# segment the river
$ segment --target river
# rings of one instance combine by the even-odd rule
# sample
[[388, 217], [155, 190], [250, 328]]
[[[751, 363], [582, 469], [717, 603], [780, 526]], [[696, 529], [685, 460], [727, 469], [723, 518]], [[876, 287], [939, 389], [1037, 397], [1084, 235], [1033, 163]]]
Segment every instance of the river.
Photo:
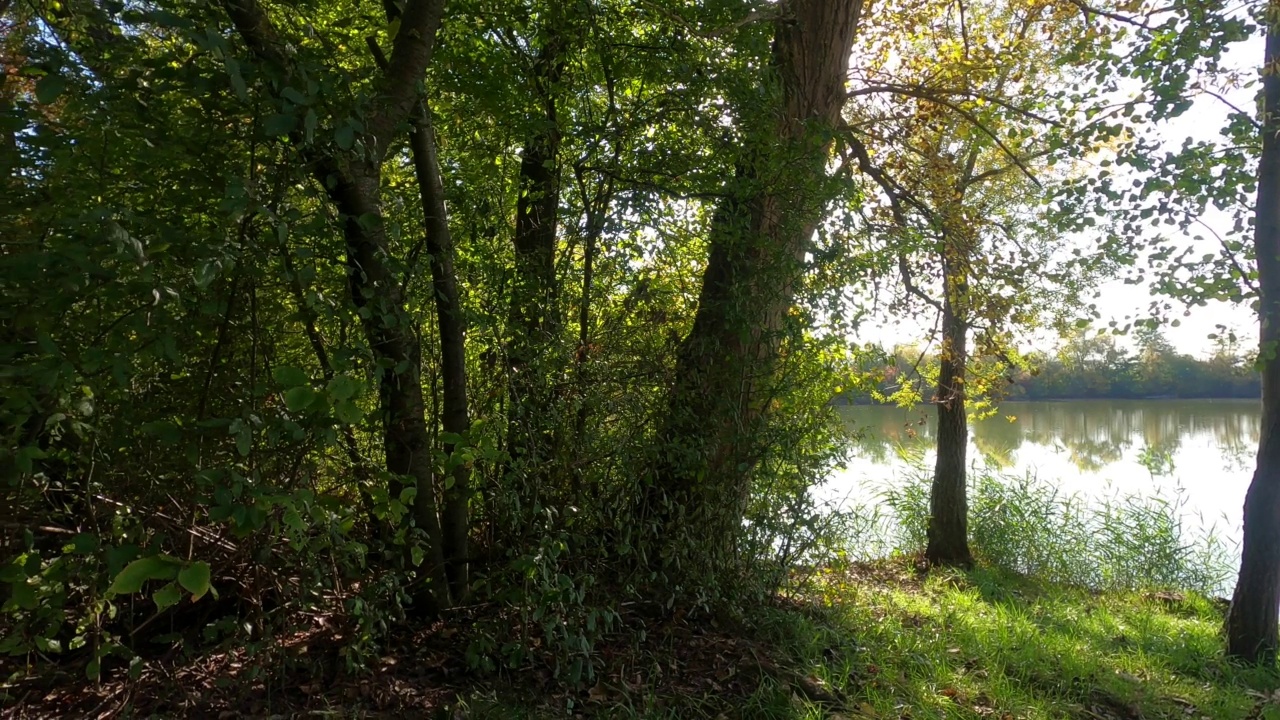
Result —
[[[1224, 541], [1239, 546], [1243, 500], [1252, 475], [1260, 428], [1260, 405], [1254, 400], [1091, 400], [1004, 403], [995, 415], [971, 424], [970, 461], [1004, 473], [1021, 475], [1029, 472], [1067, 492], [1092, 497], [1137, 494], [1180, 498], [1184, 515], [1192, 527], [1212, 528]], [[873, 502], [879, 489], [900, 479], [915, 461], [933, 467], [934, 409], [926, 405], [910, 409], [887, 406], [849, 406], [840, 408], [851, 437], [853, 456], [846, 467], [838, 468], [820, 492], [824, 499], [842, 504]]]

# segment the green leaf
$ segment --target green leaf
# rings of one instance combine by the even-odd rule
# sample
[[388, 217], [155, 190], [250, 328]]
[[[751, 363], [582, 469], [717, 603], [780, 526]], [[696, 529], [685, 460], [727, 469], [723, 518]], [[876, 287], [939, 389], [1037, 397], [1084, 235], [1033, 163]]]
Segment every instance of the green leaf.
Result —
[[92, 534], [84, 533], [80, 533], [73, 538], [71, 545], [73, 552], [86, 555], [95, 551], [99, 546], [99, 541], [98, 537]]
[[60, 653], [62, 650], [62, 644], [59, 639], [42, 637], [37, 636], [35, 639], [35, 646], [41, 651], [47, 653]]
[[336, 130], [335, 135], [335, 140], [340, 149], [344, 150], [348, 150], [353, 147], [355, 138], [355, 130], [349, 125], [343, 125]]
[[309, 381], [309, 376], [302, 370], [298, 368], [289, 366], [276, 367], [273, 371], [273, 376], [277, 383], [285, 387], [293, 387], [307, 384]]
[[218, 275], [221, 269], [221, 264], [216, 261], [211, 260], [200, 263], [193, 275], [196, 286], [200, 289], [204, 289], [208, 287]]
[[364, 414], [357, 405], [349, 400], [340, 400], [334, 404], [334, 408], [335, 414], [340, 421], [346, 424], [357, 424], [363, 421]]
[[39, 604], [38, 596], [35, 587], [23, 581], [11, 584], [11, 598], [17, 607], [24, 610], [35, 610]]
[[305, 95], [295, 88], [291, 87], [286, 87], [281, 92], [282, 97], [298, 105], [307, 105], [307, 99]]
[[152, 598], [156, 605], [158, 611], [162, 611], [180, 602], [182, 595], [181, 591], [175, 583], [170, 582], [152, 594]]
[[238, 61], [229, 57], [224, 60], [233, 90], [240, 100], [245, 101], [249, 100], [247, 87], [244, 79], [241, 73]]
[[47, 453], [33, 445], [19, 448], [15, 455], [15, 464], [20, 473], [29, 473], [33, 471], [34, 467], [34, 461], [47, 457]]
[[296, 120], [294, 116], [289, 114], [276, 114], [269, 117], [264, 124], [264, 133], [270, 137], [279, 136], [287, 134], [293, 130], [295, 126]]
[[23, 566], [17, 563], [11, 563], [0, 567], [0, 582], [16, 582], [25, 581], [27, 574]]
[[304, 129], [306, 133], [308, 142], [312, 140], [318, 125], [318, 117], [314, 109], [308, 108], [304, 118]]
[[178, 566], [173, 563], [171, 558], [159, 555], [141, 558], [126, 565], [115, 578], [107, 591], [107, 595], [129, 595], [139, 592], [148, 580], [170, 580], [177, 576]]
[[60, 95], [64, 92], [66, 85], [66, 79], [59, 75], [51, 74], [43, 77], [36, 83], [35, 93], [37, 101], [42, 104], [50, 104], [56, 101]]
[[85, 672], [87, 679], [91, 680], [97, 680], [100, 674], [101, 668], [101, 664], [99, 660], [96, 659], [92, 660], [86, 665]]
[[247, 426], [243, 426], [237, 434], [236, 439], [236, 444], [237, 450], [241, 456], [246, 457], [250, 454], [252, 447], [252, 430]]
[[337, 400], [346, 400], [351, 398], [359, 391], [359, 383], [353, 378], [347, 375], [337, 375], [332, 378], [328, 384], [327, 389], [328, 394], [333, 398]]
[[192, 563], [179, 572], [178, 581], [182, 587], [192, 594], [192, 600], [197, 601], [211, 589], [211, 572], [209, 564], [203, 561], [198, 561]]
[[317, 393], [309, 386], [304, 385], [292, 388], [284, 393], [284, 398], [286, 406], [291, 412], [298, 412], [310, 406], [315, 400]]

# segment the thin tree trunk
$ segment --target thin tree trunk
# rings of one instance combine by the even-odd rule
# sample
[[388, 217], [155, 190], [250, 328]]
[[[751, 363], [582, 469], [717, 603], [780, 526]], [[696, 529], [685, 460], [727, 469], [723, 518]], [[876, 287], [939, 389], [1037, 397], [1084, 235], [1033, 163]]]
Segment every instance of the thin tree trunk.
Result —
[[[448, 593], [441, 529], [433, 483], [433, 447], [426, 423], [421, 378], [421, 345], [402, 298], [400, 285], [388, 265], [389, 250], [381, 205], [381, 167], [396, 127], [409, 118], [420, 102], [417, 87], [431, 59], [445, 0], [406, 0], [391, 58], [377, 81], [374, 104], [366, 112], [360, 154], [320, 151], [306, 145], [298, 132], [291, 136], [308, 166], [342, 216], [351, 300], [356, 307], [378, 372], [386, 470], [395, 478], [389, 488], [391, 496], [398, 498], [406, 486], [400, 478], [408, 478], [416, 485], [413, 519], [425, 536], [424, 585], [417, 599], [429, 614], [447, 603]], [[258, 60], [279, 69], [285, 79], [276, 90], [297, 75], [288, 46], [257, 0], [223, 0], [223, 5], [241, 37]]]
[[679, 350], [675, 383], [669, 395], [667, 422], [655, 449], [657, 460], [652, 485], [643, 500], [641, 520], [657, 542], [649, 563], [688, 571], [691, 558], [722, 568], [731, 557], [749, 490], [749, 478], [760, 452], [756, 439], [781, 341], [784, 320], [802, 272], [802, 257], [827, 198], [821, 188], [832, 133], [843, 105], [849, 55], [862, 4], [855, 0], [791, 0], [781, 11], [776, 25], [771, 74], [780, 85], [781, 105], [771, 114], [752, 107], [744, 112], [770, 118], [754, 127], [747, 152], [712, 221], [709, 256], [693, 327]]
[[963, 305], [963, 300], [957, 297], [966, 291], [963, 280], [955, 275], [964, 271], [952, 267], [945, 281], [949, 287], [943, 307], [943, 340], [938, 385], [935, 399], [938, 421], [935, 471], [931, 489], [926, 558], [932, 564], [967, 566], [972, 563], [967, 534], [967, 497], [966, 476], [968, 437], [965, 385], [967, 357], [967, 326], [957, 307]]
[[[466, 370], [465, 323], [454, 265], [453, 241], [449, 226], [437, 149], [429, 106], [424, 102], [421, 112], [415, 120], [410, 133], [410, 142], [426, 227], [426, 239], [441, 347], [441, 369], [443, 380], [441, 426], [448, 435], [443, 444], [445, 454], [451, 456], [470, 430]], [[463, 602], [469, 590], [468, 563], [470, 469], [464, 462], [452, 467], [445, 483], [443, 512], [441, 517], [443, 549], [452, 598], [455, 603]]]
[[579, 405], [576, 415], [574, 438], [575, 451], [580, 451], [585, 433], [589, 410], [586, 400], [589, 381], [587, 369], [591, 351], [590, 326], [590, 309], [594, 279], [594, 264], [597, 245], [603, 224], [603, 219], [597, 220], [595, 215], [603, 216], [603, 210], [593, 210], [588, 212], [588, 229], [584, 245], [583, 275], [578, 322], [579, 326], [578, 348], [575, 360], [575, 368], [578, 387]]
[[508, 348], [509, 377], [508, 446], [513, 463], [522, 463], [537, 485], [537, 478], [544, 474], [553, 451], [549, 429], [551, 400], [546, 371], [547, 353], [560, 330], [555, 269], [560, 183], [559, 157], [561, 140], [557, 116], [557, 89], [564, 66], [562, 39], [557, 28], [549, 28], [550, 36], [534, 62], [534, 88], [542, 103], [542, 114], [534, 123], [522, 151], [514, 238], [515, 264], [509, 317], [510, 341]]
[[1267, 31], [1263, 77], [1263, 133], [1255, 217], [1255, 246], [1260, 292], [1262, 423], [1256, 470], [1244, 503], [1242, 557], [1241, 568], [1227, 620], [1228, 654], [1249, 661], [1273, 664], [1277, 654], [1280, 601], [1280, 363], [1275, 356], [1280, 345], [1280, 137], [1280, 78], [1276, 75], [1280, 56], [1279, 0], [1270, 0], [1266, 13]]
[[[366, 177], [354, 182], [342, 178], [329, 194], [346, 220], [344, 224], [351, 300], [356, 306], [377, 367], [384, 420], [384, 446], [386, 469], [395, 477], [409, 477], [417, 487], [413, 503], [415, 524], [425, 535], [424, 575], [429, 584], [428, 593], [419, 600], [438, 607], [423, 609], [430, 613], [447, 604], [447, 587], [442, 536], [433, 479], [433, 446], [425, 419], [425, 404], [422, 390], [420, 342], [402, 300], [397, 279], [387, 266], [386, 236], [380, 213], [379, 177]], [[397, 479], [390, 486], [391, 497], [398, 497], [406, 486]]]

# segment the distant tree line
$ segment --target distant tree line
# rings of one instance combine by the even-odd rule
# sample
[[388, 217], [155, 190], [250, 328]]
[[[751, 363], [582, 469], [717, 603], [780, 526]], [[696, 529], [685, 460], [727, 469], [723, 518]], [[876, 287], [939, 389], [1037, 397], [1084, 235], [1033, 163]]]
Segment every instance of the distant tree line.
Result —
[[[1136, 333], [1134, 350], [1123, 346], [1112, 335], [1079, 333], [1069, 335], [1055, 352], [1031, 352], [1012, 366], [1007, 358], [975, 362], [976, 374], [971, 380], [989, 398], [1003, 400], [1190, 398], [1260, 398], [1260, 378], [1254, 366], [1254, 358], [1242, 352], [1236, 337], [1223, 333], [1212, 338], [1212, 351], [1206, 360], [1178, 352], [1157, 328], [1140, 328]], [[848, 401], [859, 403], [894, 397], [918, 395], [924, 401], [930, 400], [930, 388], [939, 363], [935, 353], [912, 346], [899, 346], [886, 355], [883, 367], [865, 367], [874, 377], [875, 391], [848, 396]]]
[[1233, 353], [1216, 353], [1204, 361], [1169, 349], [1154, 353], [1141, 349], [1135, 353], [1115, 344], [1108, 335], [1088, 343], [1098, 349], [1085, 354], [1059, 355], [1033, 359], [1033, 370], [1019, 370], [1006, 396], [1023, 399], [1123, 399], [1168, 397], [1177, 398], [1259, 398], [1261, 392], [1260, 377], [1248, 360]]

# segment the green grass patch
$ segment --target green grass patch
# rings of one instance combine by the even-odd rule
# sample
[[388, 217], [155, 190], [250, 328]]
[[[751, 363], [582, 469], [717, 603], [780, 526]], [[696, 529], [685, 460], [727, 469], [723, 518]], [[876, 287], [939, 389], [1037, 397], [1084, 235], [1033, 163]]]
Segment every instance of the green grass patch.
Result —
[[[470, 718], [540, 717], [564, 714], [606, 718], [765, 718], [783, 720], [830, 718], [992, 718], [999, 720], [1151, 718], [1210, 720], [1280, 719], [1280, 680], [1272, 670], [1229, 663], [1222, 653], [1223, 605], [1199, 595], [1166, 592], [1096, 591], [1030, 579], [1001, 570], [935, 571], [919, 579], [904, 559], [853, 567], [849, 572], [827, 577], [819, 593], [794, 598], [794, 604], [762, 609], [752, 626], [752, 648], [769, 648], [773, 671], [761, 674], [753, 691], [742, 695], [683, 692], [653, 685], [619, 689], [614, 668], [601, 668], [604, 689], [582, 694], [555, 708], [493, 697], [470, 702]], [[703, 673], [754, 672], [758, 662], [745, 652], [723, 656], [724, 667], [701, 667]], [[828, 703], [815, 700], [805, 692], [808, 686], [830, 695]]]
[[1280, 718], [1280, 698], [1273, 698], [1278, 679], [1272, 671], [1229, 664], [1222, 655], [1222, 606], [1195, 594], [1093, 591], [1027, 579], [1008, 573], [980, 569], [965, 573], [936, 571], [922, 582], [833, 582], [811, 613], [790, 615], [773, 634], [777, 642], [865, 714], [876, 717], [949, 718], [1241, 718]]

